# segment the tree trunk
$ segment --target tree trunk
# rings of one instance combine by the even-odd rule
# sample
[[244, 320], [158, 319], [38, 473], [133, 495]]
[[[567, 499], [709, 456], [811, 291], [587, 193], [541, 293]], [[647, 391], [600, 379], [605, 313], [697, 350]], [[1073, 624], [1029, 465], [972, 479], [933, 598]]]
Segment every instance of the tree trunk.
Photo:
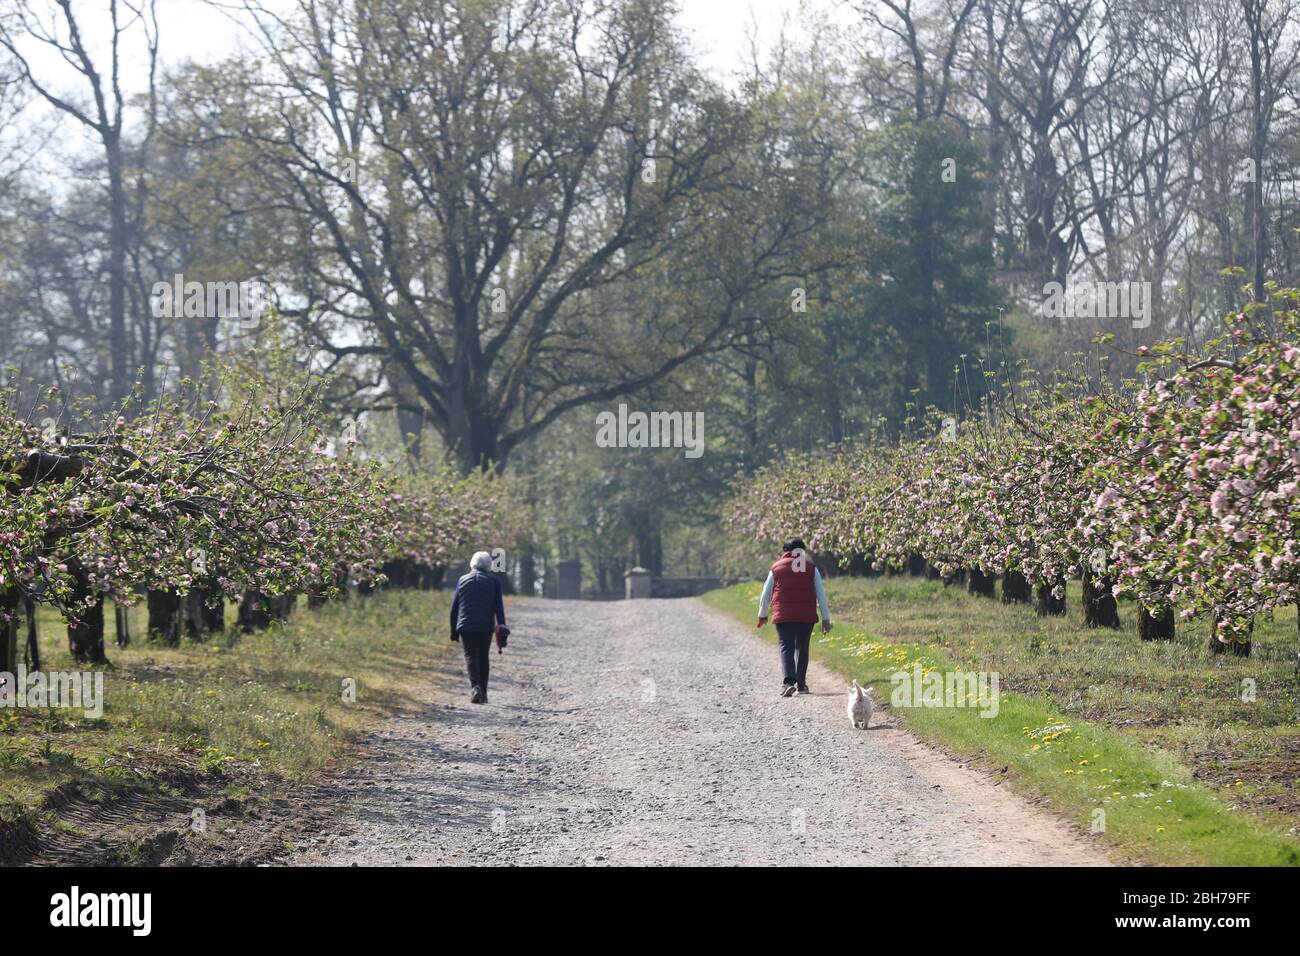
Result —
[[109, 184], [110, 228], [109, 242], [110, 356], [110, 400], [115, 403], [127, 397], [129, 386], [129, 345], [126, 319], [127, 201], [124, 179], [124, 163], [119, 132], [104, 136]]
[[995, 577], [982, 571], [977, 567], [967, 569], [967, 589], [970, 594], [978, 596], [995, 597]]
[[[322, 583], [319, 589], [308, 590], [308, 607], [313, 609], [321, 607], [328, 603], [327, 589], [322, 576]], [[334, 586], [343, 590], [343, 596], [346, 597], [346, 579], [337, 572], [333, 574]]]
[[386, 578], [386, 588], [399, 589], [414, 589], [420, 586], [421, 566], [408, 557], [387, 562], [381, 566], [381, 572]]
[[1139, 610], [1138, 627], [1139, 636], [1143, 641], [1158, 640], [1171, 640], [1175, 635], [1175, 623], [1172, 609], [1166, 608], [1154, 615], [1144, 607]]
[[646, 568], [657, 576], [661, 576], [663, 572], [662, 539], [660, 531], [657, 526], [646, 526], [639, 528], [635, 531], [636, 548], [636, 562], [641, 566]]
[[296, 602], [296, 595], [271, 596], [252, 591], [246, 591], [240, 603], [237, 616], [239, 626], [246, 633], [267, 628], [274, 621], [284, 621], [288, 619]]
[[[1064, 616], [1067, 610], [1066, 591], [1066, 579], [1062, 574], [1054, 582], [1037, 585], [1035, 589], [1035, 609], [1039, 616]], [[1054, 591], [1060, 588], [1060, 597], [1055, 596]]]
[[985, 27], [986, 86], [983, 101], [987, 114], [988, 133], [987, 142], [987, 161], [983, 195], [981, 199], [982, 216], [981, 241], [983, 248], [997, 250], [998, 205], [1001, 194], [1007, 136], [1003, 108], [1002, 83], [998, 39], [1004, 34], [995, 23], [994, 4], [984, 5]]
[[1121, 624], [1118, 612], [1117, 602], [1112, 592], [1112, 584], [1108, 578], [1098, 578], [1086, 566], [1083, 572], [1083, 607], [1085, 627], [1100, 627], [1119, 628]]
[[1251, 657], [1254, 620], [1253, 617], [1243, 629], [1239, 629], [1233, 634], [1233, 628], [1229, 628], [1230, 643], [1225, 643], [1219, 640], [1218, 636], [1219, 632], [1218, 625], [1221, 618], [1220, 612], [1216, 611], [1214, 615], [1213, 624], [1209, 640], [1209, 650], [1214, 654], [1220, 654], [1230, 652], [1233, 656], [1242, 657]]
[[1002, 574], [1002, 603], [1030, 603], [1032, 595], [1028, 581], [1021, 572], [1007, 570]]
[[927, 563], [925, 557], [919, 554], [913, 553], [908, 556], [906, 569], [908, 574], [917, 577], [924, 577], [926, 573]]
[[150, 589], [146, 596], [148, 614], [147, 639], [152, 642], [159, 641], [168, 646], [179, 646], [181, 631], [180, 608], [180, 599], [176, 592]]
[[239, 627], [246, 633], [264, 629], [269, 625], [271, 617], [266, 605], [267, 597], [252, 590], [244, 592], [238, 608], [237, 619]]
[[27, 636], [24, 654], [25, 663], [29, 671], [39, 671], [41, 667], [36, 618], [36, 605], [33, 597], [27, 596], [24, 600], [27, 623]]
[[395, 561], [389, 561], [382, 564], [379, 569], [380, 573], [384, 576], [387, 588], [400, 589], [405, 586], [402, 573], [403, 562], [399, 560]]
[[201, 643], [205, 638], [205, 625], [203, 611], [204, 597], [202, 591], [190, 591], [181, 598], [181, 613], [186, 636]]
[[858, 553], [850, 556], [847, 566], [847, 574], [851, 577], [869, 577], [876, 576], [870, 557], [866, 554]]
[[520, 593], [527, 596], [531, 596], [535, 593], [536, 573], [534, 556], [530, 549], [521, 553], [519, 560], [519, 576], [520, 580], [519, 587]]
[[418, 469], [422, 463], [423, 439], [424, 426], [427, 422], [427, 414], [424, 410], [416, 411], [404, 406], [399, 405], [395, 412], [403, 444], [406, 450], [412, 465]]
[[78, 561], [69, 561], [68, 566], [73, 581], [72, 600], [76, 609], [76, 616], [69, 619], [68, 632], [70, 652], [77, 663], [107, 664], [104, 641], [103, 597], [92, 592], [88, 574]]
[[215, 590], [204, 592], [199, 611], [204, 629], [218, 634], [225, 631], [225, 596], [223, 591]]
[[1270, 116], [1273, 104], [1269, 89], [1273, 50], [1264, 51], [1271, 41], [1268, 36], [1271, 26], [1267, 23], [1264, 3], [1246, 2], [1240, 7], [1246, 21], [1250, 65], [1250, 128], [1251, 171], [1249, 204], [1253, 251], [1253, 299], [1261, 303], [1266, 302], [1266, 274], [1267, 238], [1265, 213], [1263, 164], [1267, 149]]
[[17, 588], [9, 587], [0, 592], [0, 673], [16, 674], [18, 659], [18, 634], [20, 617], [19, 610], [23, 602], [22, 596]]
[[115, 634], [117, 647], [124, 648], [129, 646], [131, 639], [129, 621], [129, 608], [115, 602]]
[[747, 330], [745, 336], [745, 365], [743, 374], [745, 406], [741, 427], [744, 444], [742, 451], [742, 470], [745, 475], [752, 475], [758, 467], [760, 456], [760, 443], [762, 436], [759, 419], [759, 390], [757, 380], [759, 365], [759, 349], [754, 347], [752, 331]]
[[74, 660], [79, 663], [107, 664], [108, 660], [105, 653], [103, 600], [101, 596], [89, 606], [81, 609], [78, 617], [70, 618], [68, 626], [69, 643]]

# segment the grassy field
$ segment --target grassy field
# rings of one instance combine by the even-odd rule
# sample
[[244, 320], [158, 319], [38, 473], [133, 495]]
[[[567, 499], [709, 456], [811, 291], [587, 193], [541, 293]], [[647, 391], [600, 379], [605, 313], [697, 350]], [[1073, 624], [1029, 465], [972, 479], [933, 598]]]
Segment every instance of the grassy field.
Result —
[[[829, 580], [828, 593], [836, 625], [830, 635], [816, 634], [813, 653], [839, 674], [873, 685], [876, 702], [889, 703], [893, 673], [971, 671], [996, 672], [1001, 680], [998, 715], [983, 718], [977, 706], [912, 706], [900, 709], [908, 726], [922, 736], [1007, 776], [1015, 787], [1044, 800], [1085, 829], [1097, 829], [1117, 860], [1166, 864], [1300, 865], [1300, 691], [1295, 672], [1297, 633], [1294, 609], [1257, 624], [1253, 657], [1210, 656], [1206, 624], [1181, 622], [1175, 641], [1142, 643], [1135, 635], [1133, 606], [1122, 606], [1123, 631], [1082, 628], [1078, 584], [1071, 585], [1067, 618], [1039, 618], [1030, 608], [972, 596], [936, 581], [892, 577]], [[704, 600], [753, 624], [760, 586], [754, 582], [712, 592]], [[759, 632], [775, 640], [771, 627]]]
[[[340, 748], [349, 732], [378, 715], [421, 703], [410, 696], [422, 674], [419, 663], [446, 644], [446, 595], [434, 592], [387, 592], [309, 610], [301, 602], [291, 621], [254, 635], [221, 634], [205, 642], [166, 648], [139, 640], [127, 649], [109, 648], [112, 667], [105, 672], [103, 716], [94, 720], [75, 710], [0, 709], [0, 823], [11, 824], [39, 811], [50, 792], [74, 783], [102, 792], [165, 790], [179, 779], [208, 779], [235, 797], [257, 779], [297, 781], [324, 765]], [[65, 629], [56, 616], [39, 619], [44, 670], [78, 670], [68, 655]], [[132, 634], [144, 635], [143, 609], [133, 609]], [[353, 682], [355, 699], [345, 700], [345, 681]]]

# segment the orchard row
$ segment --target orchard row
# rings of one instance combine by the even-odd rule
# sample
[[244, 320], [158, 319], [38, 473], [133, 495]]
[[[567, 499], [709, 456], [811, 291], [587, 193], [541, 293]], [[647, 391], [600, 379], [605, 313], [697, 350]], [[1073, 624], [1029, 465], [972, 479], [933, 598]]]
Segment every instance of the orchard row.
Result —
[[992, 594], [994, 577], [1003, 577], [1004, 598], [1028, 600], [1033, 588], [1040, 613], [1063, 613], [1066, 579], [1083, 579], [1086, 624], [1119, 626], [1115, 598], [1127, 596], [1139, 601], [1142, 637], [1170, 637], [1176, 619], [1207, 614], [1214, 622], [1212, 650], [1248, 654], [1254, 619], [1300, 597], [1300, 322], [1295, 291], [1276, 292], [1270, 308], [1228, 317], [1224, 333], [1190, 356], [1182, 340], [1142, 350], [1141, 381], [1105, 384], [1106, 375], [1077, 373], [1047, 382], [1020, 373], [964, 422], [944, 421], [932, 434], [890, 446], [853, 446], [825, 455], [793, 457], [740, 485], [726, 515], [731, 529], [751, 540], [773, 543], [801, 531], [814, 551], [876, 571], [922, 561], [938, 576], [962, 578], [974, 593]]
[[[5, 461], [3, 510], [0, 514], [0, 653], [12, 667], [22, 607], [31, 621], [36, 604], [52, 604], [67, 618], [72, 652], [79, 661], [104, 662], [104, 605], [110, 599], [120, 609], [146, 598], [150, 613], [150, 636], [175, 644], [183, 633], [224, 626], [224, 601], [240, 599], [240, 624], [249, 629], [284, 615], [297, 594], [321, 601], [391, 580], [407, 586], [435, 586], [445, 566], [464, 559], [465, 548], [510, 546], [524, 529], [525, 516], [513, 483], [488, 474], [412, 473], [361, 454], [349, 429], [328, 429], [310, 382], [244, 368], [205, 389], [205, 399], [193, 388], [77, 434], [68, 423], [76, 418], [53, 388], [24, 410], [14, 387], [0, 394], [0, 447]], [[118, 642], [130, 640], [124, 613], [118, 612]]]

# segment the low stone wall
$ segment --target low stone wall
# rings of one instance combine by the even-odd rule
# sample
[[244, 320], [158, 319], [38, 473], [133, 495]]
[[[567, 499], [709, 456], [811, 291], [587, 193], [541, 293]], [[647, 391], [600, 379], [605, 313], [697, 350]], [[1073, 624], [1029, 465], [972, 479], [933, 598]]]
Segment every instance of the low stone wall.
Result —
[[724, 586], [719, 578], [709, 577], [654, 577], [651, 583], [651, 598], [677, 598], [697, 596], [706, 592]]

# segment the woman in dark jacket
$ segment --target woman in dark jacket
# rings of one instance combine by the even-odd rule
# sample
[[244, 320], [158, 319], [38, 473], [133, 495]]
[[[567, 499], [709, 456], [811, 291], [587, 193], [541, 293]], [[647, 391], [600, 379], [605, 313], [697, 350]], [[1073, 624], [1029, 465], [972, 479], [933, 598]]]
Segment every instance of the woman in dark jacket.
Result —
[[451, 639], [462, 641], [471, 687], [471, 703], [486, 704], [491, 642], [498, 623], [503, 629], [506, 623], [504, 611], [503, 592], [499, 579], [490, 573], [491, 557], [489, 553], [481, 551], [475, 553], [470, 561], [471, 571], [458, 580], [450, 612]]

